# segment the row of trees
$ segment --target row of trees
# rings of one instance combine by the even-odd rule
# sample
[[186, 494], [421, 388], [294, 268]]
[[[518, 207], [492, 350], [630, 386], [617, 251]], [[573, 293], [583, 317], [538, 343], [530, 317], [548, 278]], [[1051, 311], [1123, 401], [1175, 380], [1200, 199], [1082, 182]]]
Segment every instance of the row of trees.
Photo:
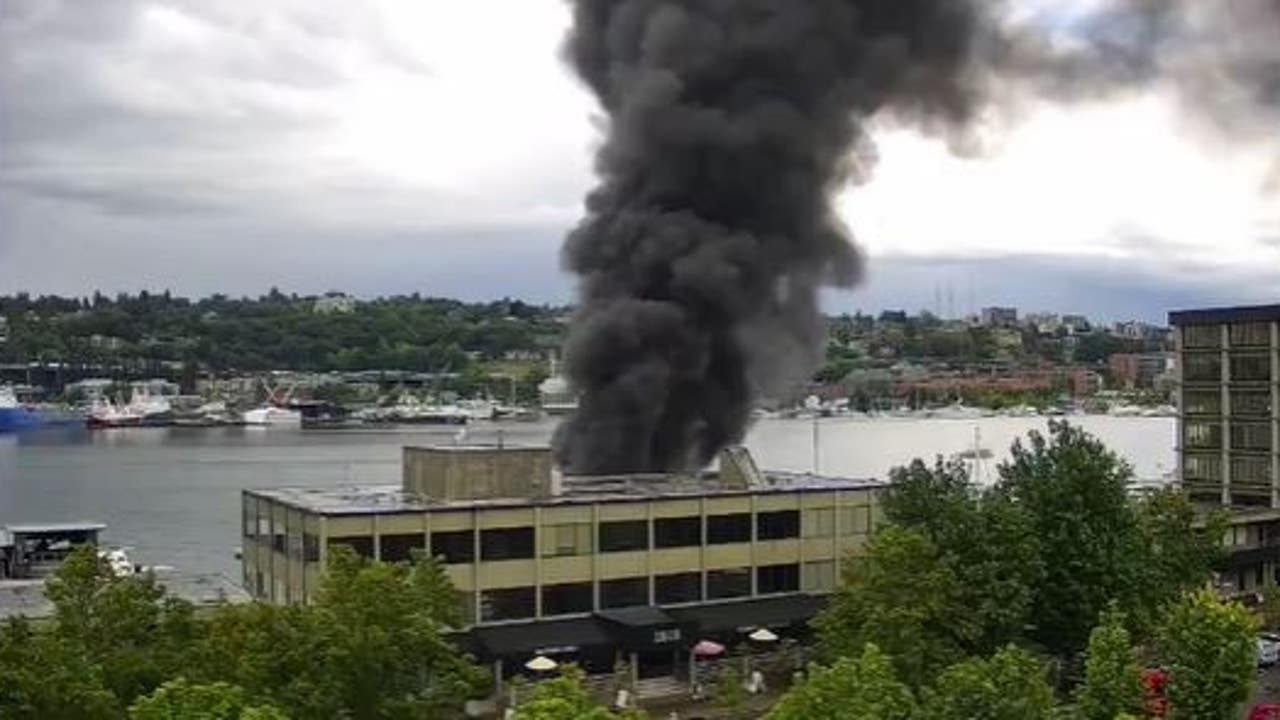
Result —
[[126, 361], [186, 361], [211, 370], [355, 370], [375, 368], [423, 371], [462, 371], [474, 358], [495, 359], [510, 353], [535, 353], [560, 336], [565, 309], [527, 304], [514, 299], [482, 304], [415, 296], [382, 298], [356, 304], [352, 312], [316, 313], [314, 297], [287, 296], [275, 290], [257, 299], [233, 299], [218, 295], [196, 301], [159, 294], [120, 295], [113, 299], [98, 295], [91, 299], [48, 297], [0, 296], [0, 316], [8, 318], [9, 340], [0, 347], [0, 361], [57, 361], [73, 363], [108, 363]]
[[348, 552], [336, 551], [315, 601], [307, 606], [225, 605], [198, 615], [188, 603], [166, 595], [151, 576], [116, 577], [90, 547], [76, 550], [47, 584], [47, 593], [56, 610], [47, 624], [15, 618], [0, 628], [0, 717], [15, 720], [294, 720], [345, 718], [365, 720], [451, 716], [464, 700], [484, 693], [486, 676], [444, 637], [445, 628], [459, 626], [457, 598], [441, 568], [425, 557], [408, 566], [363, 562]]

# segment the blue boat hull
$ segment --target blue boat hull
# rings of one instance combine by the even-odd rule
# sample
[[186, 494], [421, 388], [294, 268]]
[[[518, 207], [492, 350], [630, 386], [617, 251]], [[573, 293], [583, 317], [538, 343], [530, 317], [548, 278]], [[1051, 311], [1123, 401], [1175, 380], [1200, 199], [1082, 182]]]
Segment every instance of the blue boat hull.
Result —
[[21, 430], [36, 427], [42, 423], [38, 413], [23, 407], [11, 408], [0, 408], [0, 432]]

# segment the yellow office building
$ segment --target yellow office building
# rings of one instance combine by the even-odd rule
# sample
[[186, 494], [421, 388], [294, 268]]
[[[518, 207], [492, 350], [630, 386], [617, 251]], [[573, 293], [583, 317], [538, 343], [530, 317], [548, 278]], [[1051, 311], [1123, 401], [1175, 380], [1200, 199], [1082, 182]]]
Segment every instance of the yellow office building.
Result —
[[403, 485], [336, 489], [280, 488], [243, 492], [244, 582], [251, 595], [275, 602], [305, 602], [315, 592], [329, 548], [343, 543], [365, 557], [395, 562], [408, 560], [414, 550], [425, 549], [442, 561], [466, 611], [469, 648], [485, 662], [521, 662], [536, 654], [563, 656], [593, 669], [608, 669], [619, 656], [638, 662], [644, 674], [672, 672], [691, 643], [710, 637], [730, 642], [759, 627], [801, 635], [840, 575], [842, 564], [863, 547], [879, 519], [878, 482], [759, 470], [743, 448], [723, 452], [717, 473], [563, 478], [555, 472], [548, 448], [449, 447], [404, 448]]

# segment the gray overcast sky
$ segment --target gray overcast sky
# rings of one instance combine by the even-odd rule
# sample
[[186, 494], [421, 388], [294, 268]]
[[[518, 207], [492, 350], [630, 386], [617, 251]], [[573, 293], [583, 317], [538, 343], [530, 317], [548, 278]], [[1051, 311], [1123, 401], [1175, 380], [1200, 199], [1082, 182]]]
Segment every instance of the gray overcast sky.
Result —
[[[558, 271], [558, 241], [580, 212], [582, 194], [591, 186], [591, 151], [599, 136], [596, 106], [557, 58], [569, 11], [559, 0], [268, 0], [214, 3], [197, 0], [5, 0], [0, 9], [0, 290], [66, 293], [168, 288], [186, 294], [345, 290], [364, 295], [415, 292], [479, 299], [508, 295], [547, 301], [569, 300], [573, 281]], [[841, 193], [837, 205], [871, 259], [869, 282], [850, 292], [830, 293], [828, 308], [969, 308], [996, 302], [1113, 317], [1159, 318], [1170, 306], [1280, 300], [1280, 140], [1273, 135], [1236, 142], [1197, 131], [1159, 89], [1073, 107], [1030, 105], [1013, 125], [993, 134], [982, 158], [958, 158], [936, 140], [887, 127], [878, 132], [879, 162], [870, 181]]]

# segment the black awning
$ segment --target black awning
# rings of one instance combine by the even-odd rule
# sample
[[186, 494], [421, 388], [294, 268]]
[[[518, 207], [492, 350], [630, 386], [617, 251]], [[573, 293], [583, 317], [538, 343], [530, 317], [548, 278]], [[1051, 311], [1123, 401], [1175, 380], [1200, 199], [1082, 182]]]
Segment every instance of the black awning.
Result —
[[478, 658], [485, 661], [501, 657], [531, 657], [538, 654], [552, 656], [612, 645], [613, 640], [600, 621], [593, 617], [476, 627], [469, 632], [469, 644]]
[[807, 623], [826, 605], [825, 598], [804, 594], [751, 600], [720, 603], [669, 609], [668, 613], [678, 620], [696, 624], [701, 633], [748, 632], [759, 627], [780, 628]]
[[633, 606], [598, 611], [596, 615], [609, 629], [611, 633], [626, 650], [646, 650], [662, 647], [671, 647], [684, 645], [691, 640], [689, 636], [695, 626], [690, 622], [677, 619], [658, 607], [650, 606]]

